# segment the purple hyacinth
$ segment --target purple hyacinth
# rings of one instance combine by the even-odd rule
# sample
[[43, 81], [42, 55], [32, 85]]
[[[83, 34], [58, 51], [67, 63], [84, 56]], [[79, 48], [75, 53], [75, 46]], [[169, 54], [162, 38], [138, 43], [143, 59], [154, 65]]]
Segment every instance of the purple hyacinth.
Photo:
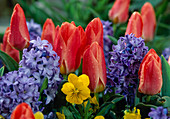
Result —
[[48, 78], [48, 87], [45, 91], [44, 89], [44, 93], [47, 97], [46, 102], [46, 104], [50, 103], [51, 100], [54, 100], [58, 87], [59, 83], [60, 83], [61, 79], [59, 75], [60, 71], [58, 62], [60, 58], [59, 57], [55, 51], [53, 51], [53, 48], [51, 44], [46, 40], [41, 40], [40, 37], [37, 37], [37, 40], [31, 40], [30, 42], [30, 46], [26, 49], [23, 50], [23, 55], [22, 59], [19, 64], [20, 64], [21, 67], [19, 69], [20, 72], [22, 72], [26, 73], [28, 77], [33, 77], [37, 80], [36, 81], [40, 88], [41, 88], [45, 78]]
[[112, 25], [112, 23], [108, 21], [102, 21], [104, 20], [101, 21], [103, 25], [103, 34], [104, 48], [104, 52], [106, 64], [107, 67], [108, 65], [110, 57], [109, 52], [110, 51], [111, 51], [113, 43], [112, 42], [108, 37], [108, 35], [111, 36], [113, 36], [113, 29], [111, 25]]
[[36, 83], [34, 78], [29, 78], [28, 76], [21, 72], [15, 71], [11, 71], [13, 72], [9, 72], [4, 76], [0, 78], [0, 114], [6, 118], [10, 118], [10, 115], [17, 105], [23, 102], [24, 102], [30, 105], [33, 110], [33, 112], [35, 112], [39, 110], [38, 106], [40, 105], [40, 102], [38, 101], [39, 97], [40, 93], [39, 95], [38, 87], [37, 83]]
[[129, 35], [125, 35], [125, 37], [120, 37], [117, 45], [113, 45], [112, 47], [113, 51], [109, 53], [111, 54], [111, 56], [110, 63], [108, 67], [107, 76], [109, 79], [107, 83], [107, 90], [111, 91], [110, 87], [116, 87], [116, 93], [120, 93], [124, 95], [126, 98], [128, 104], [133, 104], [134, 98], [135, 95], [138, 82], [138, 71], [141, 63], [144, 57], [148, 51], [148, 47], [146, 47], [143, 39], [141, 38], [136, 38], [133, 33]]
[[151, 108], [151, 112], [149, 112], [148, 116], [152, 118], [153, 119], [169, 119], [170, 117], [167, 116], [168, 112], [167, 108], [163, 108], [161, 105], [159, 108], [158, 106], [155, 110], [155, 108]]
[[36, 39], [37, 39], [38, 35], [40, 37], [42, 32], [41, 25], [36, 23], [35, 23], [33, 19], [31, 19], [29, 23], [27, 20], [27, 25], [30, 36], [30, 38], [31, 40]]
[[169, 48], [165, 48], [162, 54], [163, 54], [163, 55], [167, 61], [168, 61], [170, 54], [170, 46]]

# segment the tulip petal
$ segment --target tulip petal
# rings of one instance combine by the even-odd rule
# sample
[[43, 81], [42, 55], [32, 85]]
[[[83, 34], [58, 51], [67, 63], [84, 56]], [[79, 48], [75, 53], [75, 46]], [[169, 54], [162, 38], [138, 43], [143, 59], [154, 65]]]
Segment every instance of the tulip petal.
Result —
[[1, 44], [1, 50], [8, 54], [10, 56], [17, 62], [19, 62], [19, 51], [11, 47], [11, 45], [7, 42], [10, 31], [10, 28], [8, 27], [5, 32], [3, 39], [3, 44]]
[[109, 19], [113, 21], [113, 23], [123, 23], [127, 21], [128, 17], [129, 8], [130, 0], [116, 0], [111, 9], [110, 11], [109, 9]]
[[29, 46], [30, 37], [29, 34], [28, 29], [26, 23], [26, 19], [24, 13], [24, 12], [20, 6], [21, 5], [17, 4], [16, 5], [14, 8], [13, 13], [11, 18], [10, 29], [9, 37], [8, 41], [12, 47], [13, 47], [19, 50], [23, 50], [24, 48]]
[[141, 14], [143, 22], [144, 26], [143, 24], [143, 28], [142, 37], [143, 37], [145, 41], [149, 41], [153, 40], [154, 34], [156, 27], [156, 18], [154, 10], [152, 6], [149, 2], [146, 2], [143, 6], [141, 10]]
[[141, 13], [135, 12], [131, 15], [131, 16], [128, 23], [125, 35], [133, 33], [133, 35], [134, 33], [136, 37], [141, 37], [142, 35], [143, 25], [142, 18], [140, 14]]
[[35, 119], [34, 115], [31, 108], [28, 104], [24, 103], [22, 103], [18, 105], [12, 113], [11, 118], [12, 119], [27, 119], [25, 118], [30, 119]]
[[90, 81], [89, 88], [90, 88], [92, 92], [100, 92], [104, 90], [106, 83], [106, 68], [104, 56], [103, 50], [99, 45], [97, 42], [93, 42], [95, 43], [92, 43], [90, 47], [86, 49], [86, 50], [83, 56], [83, 70], [82, 72], [88, 76], [89, 76]]
[[85, 30], [88, 41], [87, 39], [87, 45], [90, 45], [94, 42], [98, 42], [98, 43], [103, 49], [103, 26], [99, 18], [94, 18], [87, 26]]
[[44, 40], [45, 39], [46, 40], [53, 45], [54, 40], [55, 36], [55, 30], [56, 32], [55, 27], [55, 26], [52, 20], [51, 19], [47, 19], [43, 26], [43, 29], [41, 39]]

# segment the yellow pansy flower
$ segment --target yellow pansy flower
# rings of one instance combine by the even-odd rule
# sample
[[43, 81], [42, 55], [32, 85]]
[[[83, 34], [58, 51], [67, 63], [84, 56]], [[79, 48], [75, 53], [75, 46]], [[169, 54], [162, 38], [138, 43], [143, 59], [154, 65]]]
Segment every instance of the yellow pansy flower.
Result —
[[61, 112], [56, 112], [58, 119], [65, 119], [65, 115], [60, 113]]
[[133, 111], [128, 110], [130, 111], [125, 110], [125, 111], [124, 114], [125, 112], [124, 119], [141, 119], [140, 110], [138, 108], [137, 111], [135, 106], [133, 110]]
[[0, 115], [0, 119], [6, 119], [1, 115]]
[[35, 119], [44, 119], [44, 115], [39, 111], [34, 114]]
[[[90, 103], [95, 105], [94, 108], [94, 113], [98, 108], [99, 110], [99, 104], [97, 100], [96, 96], [92, 97], [94, 98], [90, 97], [89, 98]], [[84, 104], [84, 108], [85, 108], [88, 102], [89, 101], [85, 101]]]
[[78, 104], [82, 104], [84, 99], [85, 101], [89, 96], [90, 98], [90, 88], [89, 90], [88, 86], [90, 82], [89, 81], [89, 77], [87, 75], [83, 74], [82, 75], [78, 77], [74, 74], [70, 73], [72, 74], [69, 74], [68, 78], [68, 82], [64, 84], [61, 90], [63, 93], [67, 95], [66, 98], [67, 102]]
[[106, 119], [102, 116], [97, 116], [93, 119]]

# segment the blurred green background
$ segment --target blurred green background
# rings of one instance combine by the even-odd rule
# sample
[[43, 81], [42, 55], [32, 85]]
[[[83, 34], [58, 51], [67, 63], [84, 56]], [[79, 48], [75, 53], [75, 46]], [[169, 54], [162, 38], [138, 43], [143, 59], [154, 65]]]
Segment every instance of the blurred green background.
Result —
[[[108, 12], [111, 8], [114, 2], [114, 0], [0, 0], [0, 41], [2, 42], [3, 35], [5, 31], [5, 29], [9, 26], [10, 22], [10, 17], [12, 13], [13, 8], [17, 2], [18, 3], [19, 3], [23, 9], [27, 20], [34, 19], [34, 21], [42, 25], [43, 27], [43, 24], [47, 18], [51, 18], [55, 24], [56, 25], [61, 25], [63, 21], [64, 22], [67, 21], [69, 22], [74, 21], [78, 27], [78, 25], [81, 25], [84, 29], [87, 25], [93, 18], [98, 17], [103, 20], [109, 20], [108, 16]], [[165, 47], [170, 47], [170, 4], [169, 0], [131, 0], [129, 11], [129, 18], [133, 11], [140, 11], [141, 8], [145, 2], [150, 2], [153, 6], [155, 10], [157, 21], [157, 27], [156, 29], [154, 41], [146, 44], [151, 48], [153, 48], [160, 54]], [[128, 20], [127, 22], [123, 24], [117, 25], [117, 29], [118, 30], [114, 31], [114, 35], [118, 40], [119, 36], [124, 35]]]

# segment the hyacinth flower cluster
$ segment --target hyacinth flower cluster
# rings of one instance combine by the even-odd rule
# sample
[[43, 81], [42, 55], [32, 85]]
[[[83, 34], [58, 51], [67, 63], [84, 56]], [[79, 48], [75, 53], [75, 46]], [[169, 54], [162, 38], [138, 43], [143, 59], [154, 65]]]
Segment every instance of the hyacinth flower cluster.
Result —
[[8, 73], [4, 76], [0, 78], [0, 114], [6, 118], [10, 118], [10, 116], [12, 112], [18, 104], [24, 102], [30, 105], [34, 113], [40, 109], [38, 107], [40, 103], [38, 100], [40, 95], [38, 89], [39, 87], [36, 81], [33, 77], [29, 77], [23, 72], [15, 71], [13, 71]]
[[108, 35], [111, 36], [113, 36], [113, 29], [111, 25], [112, 25], [112, 22], [106, 21], [101, 20], [101, 21], [103, 25], [103, 39], [104, 43], [103, 41], [104, 45], [104, 52], [106, 64], [106, 67], [108, 65], [110, 57], [109, 52], [110, 51], [111, 51], [113, 43], [112, 42], [108, 37]]
[[166, 48], [165, 48], [163, 52], [162, 51], [162, 55], [166, 58], [164, 59], [168, 60], [170, 56], [170, 47]]
[[110, 88], [111, 87], [116, 87], [116, 93], [118, 93], [122, 94], [126, 97], [128, 105], [129, 104], [133, 104], [133, 102], [137, 87], [139, 81], [138, 80], [138, 71], [141, 63], [144, 57], [148, 51], [148, 47], [146, 47], [143, 39], [141, 38], [136, 38], [133, 33], [129, 35], [125, 35], [125, 37], [120, 37], [120, 38], [117, 45], [113, 45], [112, 47], [113, 51], [109, 53], [111, 54], [111, 56], [110, 63], [108, 67], [109, 69], [107, 73], [107, 76], [109, 79], [107, 83], [107, 87], [106, 91], [111, 91]]
[[30, 42], [30, 46], [26, 49], [23, 50], [23, 54], [22, 59], [19, 64], [20, 66], [19, 71], [24, 73], [27, 74], [28, 77], [32, 77], [36, 79], [36, 83], [37, 83], [39, 87], [41, 87], [43, 83], [45, 78], [49, 79], [48, 80], [48, 87], [45, 91], [44, 89], [44, 93], [47, 97], [46, 102], [46, 104], [50, 103], [51, 100], [54, 100], [58, 87], [59, 82], [60, 84], [61, 79], [59, 75], [59, 72], [60, 70], [58, 66], [59, 64], [58, 62], [60, 58], [59, 57], [55, 51], [53, 51], [53, 48], [51, 44], [46, 40], [41, 40], [41, 38], [37, 36], [37, 40], [31, 40]]
[[31, 19], [29, 23], [27, 20], [27, 25], [30, 36], [30, 40], [37, 39], [38, 35], [40, 37], [42, 32], [41, 25], [36, 23], [35, 23], [33, 19]]
[[151, 110], [148, 115], [150, 118], [155, 119], [170, 119], [169, 115], [168, 117], [167, 115], [168, 113], [168, 109], [167, 108], [163, 108], [161, 105], [159, 108], [158, 106], [155, 110], [155, 108], [151, 108]]

